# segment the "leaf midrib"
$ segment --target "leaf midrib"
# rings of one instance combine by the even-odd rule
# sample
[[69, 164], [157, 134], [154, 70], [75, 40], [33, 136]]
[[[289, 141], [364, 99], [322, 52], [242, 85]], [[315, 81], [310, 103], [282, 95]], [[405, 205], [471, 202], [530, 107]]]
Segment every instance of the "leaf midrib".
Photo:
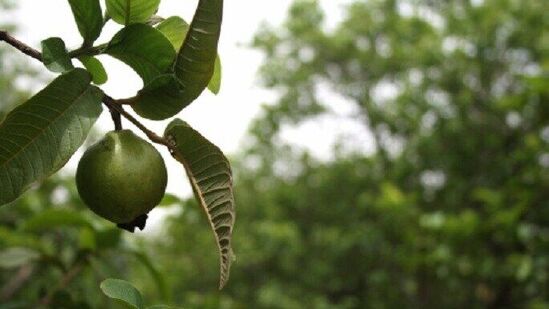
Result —
[[[6, 168], [9, 163], [14, 159], [23, 151], [36, 141], [37, 138], [42, 135], [43, 132], [49, 128], [53, 124], [61, 117], [64, 115], [71, 109], [75, 106], [74, 102], [76, 102], [80, 100], [91, 88], [92, 87], [88, 87], [84, 89], [84, 90], [70, 105], [57, 116], [45, 127], [40, 129], [40, 131], [26, 144], [12, 156], [8, 158], [8, 160], [4, 162], [1, 166], [1, 167]], [[8, 118], [4, 121], [6, 122], [10, 119]]]

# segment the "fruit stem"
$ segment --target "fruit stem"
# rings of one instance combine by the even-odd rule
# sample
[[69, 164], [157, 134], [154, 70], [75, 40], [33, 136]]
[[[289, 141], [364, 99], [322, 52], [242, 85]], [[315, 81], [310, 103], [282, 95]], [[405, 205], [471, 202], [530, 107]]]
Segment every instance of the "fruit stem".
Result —
[[147, 136], [152, 142], [166, 146], [171, 152], [175, 152], [176, 150], [175, 146], [167, 139], [158, 135], [149, 129], [138, 120], [130, 114], [124, 110], [123, 106], [114, 99], [108, 95], [104, 93], [103, 103], [111, 109], [115, 110], [119, 113], [125, 118], [133, 124]]
[[120, 131], [123, 130], [122, 122], [121, 120], [121, 116], [120, 112], [113, 108], [109, 107], [109, 112], [110, 110], [111, 115], [114, 125], [116, 131]]

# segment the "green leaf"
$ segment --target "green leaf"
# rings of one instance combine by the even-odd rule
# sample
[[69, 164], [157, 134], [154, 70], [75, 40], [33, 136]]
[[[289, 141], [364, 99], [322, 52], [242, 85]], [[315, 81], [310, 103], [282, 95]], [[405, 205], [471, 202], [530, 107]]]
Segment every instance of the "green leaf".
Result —
[[61, 227], [85, 227], [92, 228], [91, 222], [82, 214], [78, 212], [67, 209], [48, 209], [39, 213], [23, 223], [22, 228], [23, 231], [32, 232], [40, 232]]
[[180, 17], [176, 16], [172, 16], [159, 23], [156, 27], [170, 42], [174, 48], [175, 52], [179, 52], [187, 33], [189, 28], [189, 24], [184, 20]]
[[104, 52], [122, 61], [134, 69], [139, 76], [143, 79], [144, 85], [149, 84], [156, 77], [170, 70], [175, 58], [175, 52], [169, 40], [159, 31], [151, 26], [143, 24], [135, 24], [126, 27], [116, 34]]
[[93, 79], [93, 83], [97, 85], [101, 85], [107, 82], [108, 76], [105, 69], [103, 65], [97, 58], [90, 56], [80, 56], [78, 59], [84, 66], [90, 74], [92, 74]]
[[[181, 18], [177, 16], [173, 16], [159, 23], [156, 28], [163, 33], [166, 38], [171, 42], [176, 52], [179, 52], [182, 46], [184, 40], [187, 34], [189, 29], [189, 25], [186, 21]], [[219, 93], [221, 84], [222, 70], [221, 61], [218, 54], [215, 61], [215, 66], [213, 75], [208, 85], [208, 88], [212, 93], [217, 94]]]
[[110, 298], [118, 300], [123, 302], [135, 308], [139, 309], [144, 308], [141, 293], [130, 283], [126, 281], [118, 279], [106, 279], [99, 285], [103, 293]]
[[67, 50], [64, 42], [61, 38], [53, 37], [54, 38], [49, 38], [41, 42], [43, 62], [46, 67], [51, 71], [57, 73], [61, 73], [69, 71], [74, 68], [70, 57]]
[[[217, 47], [221, 28], [223, 5], [223, 0], [200, 0], [194, 17], [187, 34], [181, 33], [185, 38], [183, 45], [179, 51], [175, 65], [175, 76], [162, 76], [139, 92], [132, 107], [140, 116], [154, 120], [162, 120], [174, 116], [191, 103], [201, 94], [211, 81], [215, 71], [217, 55]], [[217, 80], [214, 80], [212, 87], [215, 93]], [[169, 29], [176, 29], [172, 25]], [[219, 78], [221, 77], [219, 65]]]
[[79, 31], [84, 40], [84, 45], [91, 45], [100, 35], [104, 24], [103, 19], [102, 12], [99, 0], [68, 0]]
[[165, 74], [159, 76], [153, 80], [142, 89], [138, 93], [136, 102], [130, 106], [140, 116], [153, 120], [161, 120], [166, 119], [176, 114], [181, 110], [179, 102], [180, 102], [182, 90], [181, 89], [181, 85], [176, 77], [172, 74]]
[[34, 250], [26, 248], [21, 248], [13, 247], [15, 248], [10, 248], [0, 252], [0, 268], [10, 269], [22, 266], [36, 260], [40, 257], [40, 253]]
[[155, 306], [151, 306], [146, 309], [180, 309], [183, 307], [177, 307], [165, 305], [153, 305]]
[[26, 102], [13, 110], [0, 125], [0, 206], [12, 201], [25, 192], [32, 183], [42, 180], [55, 172], [65, 164], [84, 141], [89, 131], [101, 113], [102, 109], [101, 102], [103, 94], [99, 89], [90, 85], [91, 75], [82, 69], [76, 69], [59, 77], [43, 90]]
[[214, 72], [212, 77], [208, 85], [208, 89], [213, 93], [217, 95], [219, 92], [221, 87], [222, 73], [222, 69], [221, 60], [219, 56], [219, 54], [216, 58]]
[[169, 124], [164, 136], [174, 143], [176, 150], [173, 155], [179, 162], [183, 164], [197, 200], [205, 212], [213, 230], [220, 254], [220, 290], [229, 279], [230, 267], [233, 257], [231, 245], [232, 232], [235, 219], [234, 199], [231, 167], [227, 159], [219, 148], [210, 142], [182, 120], [176, 119]]
[[175, 73], [182, 85], [183, 90], [182, 105], [185, 107], [197, 98], [207, 86], [211, 79], [214, 73], [217, 54], [217, 49], [221, 28], [223, 9], [223, 0], [200, 0], [195, 14], [191, 23], [190, 28], [182, 47], [178, 55], [175, 66]]
[[146, 23], [152, 15], [157, 11], [161, 0], [106, 0], [107, 13], [117, 23], [124, 25], [128, 25], [136, 23]]

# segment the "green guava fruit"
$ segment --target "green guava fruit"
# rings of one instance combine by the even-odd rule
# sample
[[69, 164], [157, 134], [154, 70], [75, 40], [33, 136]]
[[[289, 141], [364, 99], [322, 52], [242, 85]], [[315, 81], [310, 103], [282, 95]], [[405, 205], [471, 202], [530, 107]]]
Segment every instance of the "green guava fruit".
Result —
[[108, 132], [105, 137], [86, 151], [82, 157], [77, 168], [76, 179], [77, 188], [80, 196], [86, 205], [96, 214], [114, 223], [124, 224], [132, 221], [140, 216], [145, 215], [155, 207], [160, 202], [164, 195], [167, 183], [167, 173], [164, 161], [158, 151], [150, 144], [137, 136], [130, 130]]

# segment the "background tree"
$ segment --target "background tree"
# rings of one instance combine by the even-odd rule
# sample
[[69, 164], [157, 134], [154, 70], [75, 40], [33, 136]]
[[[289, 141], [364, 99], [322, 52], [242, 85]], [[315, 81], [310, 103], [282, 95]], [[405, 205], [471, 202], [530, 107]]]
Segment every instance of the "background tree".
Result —
[[[127, 282], [119, 280], [102, 280], [116, 273], [127, 273], [127, 256], [132, 256], [148, 270], [165, 296], [162, 279], [145, 253], [133, 249], [121, 240], [121, 232], [117, 227], [133, 232], [136, 227], [144, 229], [148, 212], [161, 203], [167, 182], [164, 161], [152, 145], [122, 127], [121, 117], [134, 124], [152, 143], [166, 146], [173, 158], [183, 165], [198, 202], [207, 216], [219, 253], [220, 276], [219, 290], [228, 282], [232, 258], [231, 239], [234, 217], [231, 166], [221, 150], [182, 120], [172, 119], [163, 136], [157, 135], [124, 109], [124, 105], [130, 105], [138, 115], [147, 119], [164, 120], [172, 117], [195, 100], [208, 87], [214, 93], [219, 92], [220, 70], [217, 48], [223, 13], [223, 0], [199, 1], [191, 24], [176, 16], [165, 18], [155, 16], [161, 1], [129, 1], [105, 0], [105, 13], [100, 0], [68, 1], [83, 41], [80, 47], [69, 51], [61, 37], [43, 39], [40, 51], [15, 38], [8, 27], [0, 29], [0, 41], [59, 75], [39, 92], [9, 111], [0, 124], [0, 206], [19, 207], [2, 217], [0, 260], [1, 275], [0, 299], [8, 308], [67, 308], [106, 307], [106, 298], [98, 298], [88, 291], [100, 287], [106, 296], [124, 301], [139, 309], [145, 308], [138, 291]], [[85, 168], [79, 169], [76, 194], [72, 178], [60, 175], [50, 179], [76, 152], [84, 142], [91, 128], [103, 110], [103, 103], [112, 114], [115, 132], [107, 134], [107, 140], [117, 144], [114, 152], [111, 144], [97, 143], [100, 154], [85, 158]], [[144, 87], [132, 98], [114, 99], [99, 88], [107, 79], [104, 67], [94, 56], [107, 54], [127, 64], [143, 79]], [[120, 29], [109, 42], [93, 46], [105, 24], [110, 21], [118, 23]], [[10, 79], [25, 77], [13, 67], [5, 70], [3, 86], [13, 86]], [[142, 194], [134, 203], [115, 199], [122, 194]], [[100, 220], [82, 209], [84, 204], [82, 198], [89, 208], [108, 221]], [[136, 192], [130, 181], [130, 173], [142, 189]], [[45, 182], [37, 189], [23, 195], [36, 182]], [[84, 68], [75, 68], [73, 60], [81, 62]], [[141, 162], [146, 154], [155, 161]], [[6, 100], [15, 99], [18, 95], [6, 96]], [[155, 172], [161, 176], [155, 179], [150, 177]], [[132, 293], [134, 299], [124, 299]]]
[[[260, 71], [265, 85], [281, 94], [279, 101], [267, 106], [252, 127], [253, 141], [238, 170], [237, 198], [241, 223], [235, 233], [238, 256], [229, 296], [204, 298], [206, 278], [216, 276], [203, 268], [203, 248], [199, 250], [207, 231], [200, 227], [200, 218], [190, 205], [171, 221], [170, 234], [157, 244], [159, 256], [170, 262], [180, 256], [184, 264], [162, 264], [175, 295], [192, 307], [215, 307], [294, 308], [368, 308], [372, 307], [459, 308], [512, 307], [543, 308], [549, 305], [548, 282], [548, 158], [549, 127], [548, 102], [547, 14], [540, 1], [387, 1], [356, 1], [347, 6], [343, 20], [333, 29], [327, 29], [323, 12], [316, 1], [296, 1], [282, 27], [261, 29], [254, 43], [268, 59]], [[280, 129], [336, 114], [340, 107], [318, 93], [318, 87], [328, 88], [354, 106], [352, 118], [363, 125], [365, 134], [373, 134], [376, 150], [372, 156], [339, 151], [334, 161], [320, 162], [282, 139]]]

